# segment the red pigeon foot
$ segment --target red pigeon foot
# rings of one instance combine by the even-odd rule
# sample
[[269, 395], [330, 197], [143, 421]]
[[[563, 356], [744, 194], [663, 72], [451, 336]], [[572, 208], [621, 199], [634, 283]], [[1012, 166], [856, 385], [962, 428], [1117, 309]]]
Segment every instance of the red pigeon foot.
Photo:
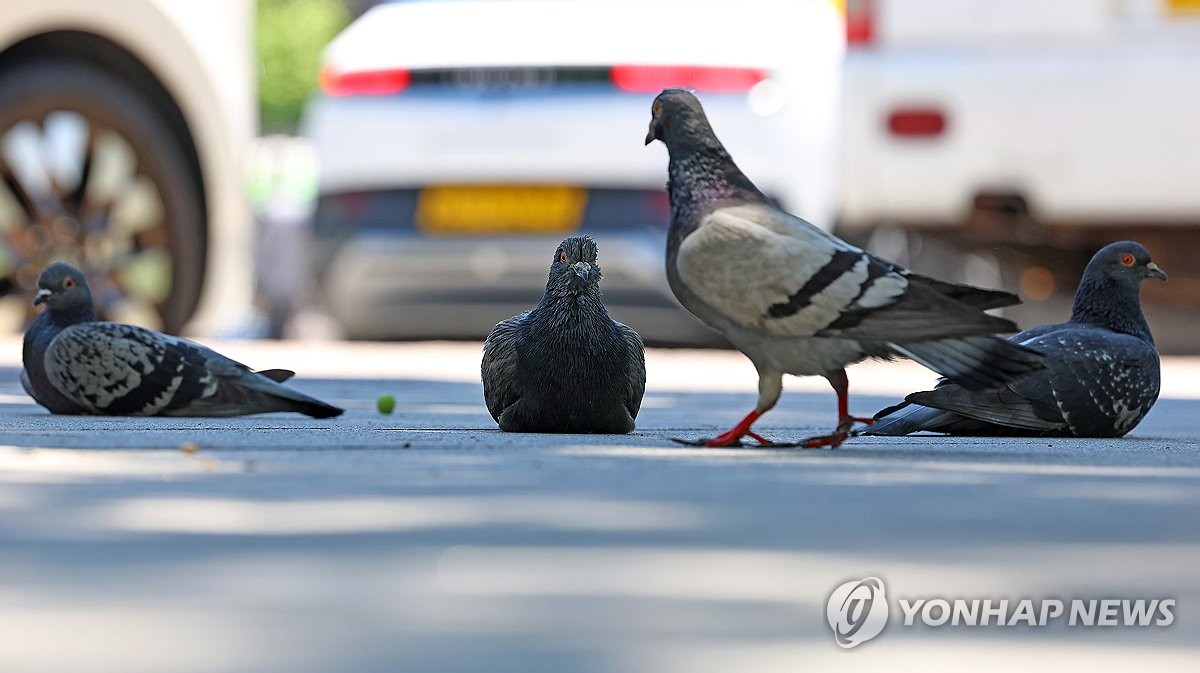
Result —
[[828, 435], [812, 437], [802, 441], [798, 444], [805, 448], [817, 448], [827, 446], [831, 448], [837, 448], [849, 437], [858, 433], [850, 431], [855, 423], [872, 424], [875, 419], [849, 416], [843, 416], [834, 432]]

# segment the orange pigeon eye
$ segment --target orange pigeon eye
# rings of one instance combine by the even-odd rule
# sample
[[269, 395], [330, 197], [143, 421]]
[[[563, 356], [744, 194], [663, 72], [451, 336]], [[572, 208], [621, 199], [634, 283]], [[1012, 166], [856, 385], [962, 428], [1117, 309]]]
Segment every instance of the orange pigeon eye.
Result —
[[1135, 261], [1135, 257], [1131, 254], [1127, 253], [1121, 256], [1121, 263], [1125, 266], [1132, 266]]
[[74, 287], [76, 283], [73, 278], [69, 277], [64, 280], [63, 284], [63, 288], [68, 290]]
[[564, 264], [568, 263], [567, 262], [567, 256], [565, 252], [566, 251], [560, 251], [559, 256], [559, 261]]

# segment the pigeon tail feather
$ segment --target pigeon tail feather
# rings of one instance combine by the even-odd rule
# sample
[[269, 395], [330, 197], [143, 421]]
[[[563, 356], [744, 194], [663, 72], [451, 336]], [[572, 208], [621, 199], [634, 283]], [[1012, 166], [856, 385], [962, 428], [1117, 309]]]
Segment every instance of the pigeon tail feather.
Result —
[[880, 411], [876, 416], [875, 423], [862, 430], [860, 434], [874, 436], [903, 436], [924, 431], [966, 436], [1007, 436], [1041, 434], [1033, 431], [1019, 430], [961, 415], [957, 413], [906, 402]]
[[257, 371], [256, 373], [269, 379], [277, 383], [283, 383], [289, 380], [295, 376], [295, 372], [287, 369], [267, 369]]
[[923, 407], [905, 402], [878, 411], [874, 417], [875, 422], [863, 431], [865, 435], [902, 436], [923, 430], [935, 430], [938, 414], [949, 414], [940, 410]]
[[219, 385], [215, 394], [211, 397], [194, 400], [185, 407], [167, 412], [171, 415], [184, 416], [232, 416], [253, 413], [279, 412], [293, 411], [318, 419], [335, 417], [343, 414], [343, 409], [326, 403], [274, 382], [271, 378], [246, 370], [230, 375], [223, 373], [218, 374]]
[[912, 393], [905, 398], [908, 402], [968, 417], [985, 423], [1006, 425], [1012, 428], [1043, 432], [1066, 430], [1066, 425], [1061, 418], [1051, 418], [1036, 404], [1024, 398], [1015, 391], [1007, 388], [988, 391], [970, 391], [959, 386], [945, 385], [932, 390]]

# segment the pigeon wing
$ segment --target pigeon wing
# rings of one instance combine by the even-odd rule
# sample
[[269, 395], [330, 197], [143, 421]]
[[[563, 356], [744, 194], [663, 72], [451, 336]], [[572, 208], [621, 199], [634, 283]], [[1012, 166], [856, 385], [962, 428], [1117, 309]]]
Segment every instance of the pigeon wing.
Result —
[[1056, 404], [1072, 433], [1078, 436], [1120, 436], [1126, 434], [1143, 418], [1158, 397], [1160, 382], [1160, 366], [1158, 354], [1152, 344], [1138, 337], [1089, 326], [1076, 326], [1071, 328], [1048, 333], [1031, 341], [1030, 345], [1047, 353], [1051, 368], [1045, 373]]
[[957, 413], [971, 419], [1024, 430], [1080, 436], [1121, 436], [1137, 424], [1157, 398], [1159, 383], [1158, 355], [1151, 345], [1136, 337], [1083, 326], [1058, 325], [1035, 328], [1013, 338], [1022, 345], [1046, 354], [1047, 368], [1033, 373], [1001, 389], [988, 391], [968, 391], [957, 385], [943, 384], [931, 391], [912, 393], [905, 400], [927, 407]]
[[339, 415], [343, 410], [277, 384], [271, 377], [282, 373], [270, 370], [267, 375], [256, 374], [244, 365], [196, 343], [127, 324], [95, 322], [71, 326], [54, 338], [46, 352], [46, 370], [52, 386], [93, 413], [111, 415], [160, 416], [200, 416], [223, 417], [277, 411], [295, 411], [319, 418]]
[[65, 396], [93, 413], [116, 415], [155, 415], [213, 393], [218, 382], [206, 369], [204, 355], [199, 348], [180, 348], [176, 339], [136, 326], [113, 323], [91, 322], [69, 327], [56, 336], [47, 349], [45, 356], [46, 373], [52, 385]]
[[520, 369], [519, 357], [516, 346], [517, 337], [520, 327], [530, 312], [526, 312], [500, 322], [493, 329], [484, 343], [481, 373], [486, 406], [494, 419], [499, 423], [503, 413], [520, 399], [519, 379]]
[[927, 288], [947, 297], [972, 307], [982, 310], [1011, 306], [1021, 303], [1019, 296], [1005, 291], [982, 288], [969, 285], [948, 282], [914, 273], [897, 267], [909, 279], [910, 283]]
[[[902, 342], [1016, 330], [1010, 321], [991, 316], [943, 294], [922, 278], [912, 283], [908, 271], [855, 248], [791, 215], [765, 205], [748, 205], [715, 209], [680, 245], [675, 263], [681, 280], [703, 301], [740, 326], [775, 336], [825, 336], [876, 342]], [[964, 295], [983, 305], [1003, 301], [999, 296], [980, 297], [964, 291]]]
[[626, 351], [627, 378], [629, 387], [625, 401], [625, 406], [631, 417], [636, 419], [644, 395], [646, 379], [644, 344], [641, 338], [634, 330], [623, 324], [613, 320], [622, 338]]
[[870, 256], [781, 211], [765, 206], [749, 205], [717, 209], [680, 243], [676, 261], [679, 278], [703, 301], [740, 326], [776, 336], [811, 336], [835, 322], [849, 307], [887, 306], [903, 293], [909, 282], [900, 274], [881, 268], [873, 268]]
[[27, 371], [23, 368], [19, 376], [19, 380], [23, 390], [28, 396], [36, 401], [37, 397], [35, 393]]

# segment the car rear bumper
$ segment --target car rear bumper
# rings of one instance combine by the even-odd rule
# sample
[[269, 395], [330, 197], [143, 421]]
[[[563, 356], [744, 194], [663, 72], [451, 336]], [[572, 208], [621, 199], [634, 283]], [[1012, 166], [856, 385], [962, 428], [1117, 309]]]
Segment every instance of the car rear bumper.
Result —
[[[422, 338], [484, 338], [498, 321], [532, 308], [541, 299], [558, 236], [439, 238], [375, 231], [356, 234], [332, 248], [317, 248], [317, 257], [328, 261], [318, 278], [327, 308], [351, 338], [368, 339]], [[723, 345], [725, 341], [679, 307], [668, 288], [662, 268], [666, 234], [632, 231], [596, 233], [603, 278], [601, 286], [610, 315], [636, 329], [647, 342], [666, 344]]]

